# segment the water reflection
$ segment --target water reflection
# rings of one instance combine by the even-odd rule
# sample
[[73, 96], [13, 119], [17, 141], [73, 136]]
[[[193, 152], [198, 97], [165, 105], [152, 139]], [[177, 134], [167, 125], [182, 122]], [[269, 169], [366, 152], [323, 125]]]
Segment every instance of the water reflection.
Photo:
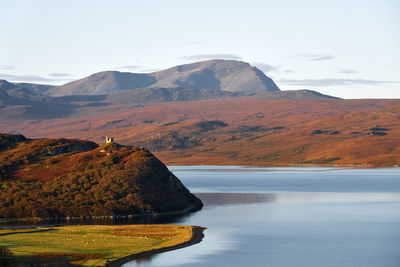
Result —
[[[394, 267], [400, 266], [400, 255], [399, 251], [400, 235], [400, 169], [371, 169], [303, 168], [281, 168], [207, 167], [198, 166], [194, 167], [172, 167], [171, 170], [181, 179], [184, 184], [202, 200], [205, 206], [200, 211], [182, 216], [167, 216], [136, 219], [102, 220], [83, 222], [89, 224], [107, 224], [168, 223], [207, 226], [203, 242], [189, 247], [156, 255], [125, 264], [124, 266], [158, 267], [165, 266], [219, 266], [223, 267], [260, 266], [289, 267], [295, 266]], [[82, 221], [74, 221], [67, 224], [82, 224]]]
[[220, 206], [227, 205], [244, 204], [260, 203], [269, 202], [274, 202], [277, 194], [265, 193], [196, 193], [195, 195], [201, 199], [204, 205], [204, 208], [207, 208], [211, 206]]
[[[278, 193], [195, 193], [202, 201], [204, 205], [204, 208], [212, 208], [213, 206], [236, 205], [263, 203], [323, 203], [354, 202], [381, 202], [400, 201], [400, 193], [327, 193], [305, 192], [282, 192]], [[185, 218], [181, 219], [185, 221]]]
[[157, 255], [157, 254], [149, 256], [144, 256], [140, 258], [135, 260], [137, 266], [147, 265], [148, 266], [152, 259], [158, 256]]
[[61, 219], [53, 220], [29, 221], [0, 221], [0, 228], [19, 228], [44, 227], [48, 227], [64, 225], [118, 225], [141, 224], [178, 224], [188, 219], [194, 213], [188, 213], [190, 214], [176, 215], [148, 216], [135, 218], [119, 217], [120, 218], [88, 219], [66, 220]]
[[245, 172], [243, 167], [221, 167], [221, 171], [215, 166], [208, 167], [196, 166], [194, 167], [175, 167], [171, 168], [184, 184], [201, 199], [205, 205], [202, 210], [181, 219], [178, 223], [203, 226], [207, 228], [203, 242], [190, 247], [160, 254], [143, 262], [131, 262], [124, 265], [128, 267], [139, 266], [145, 267], [178, 266], [219, 266], [223, 267], [250, 266], [271, 266], [280, 267], [303, 266], [356, 266], [371, 267], [375, 266], [390, 267], [400, 266], [400, 256], [398, 248], [400, 238], [400, 169], [375, 169], [371, 170], [355, 169], [317, 168], [309, 170], [305, 168], [283, 168], [272, 171], [254, 167], [250, 172]]

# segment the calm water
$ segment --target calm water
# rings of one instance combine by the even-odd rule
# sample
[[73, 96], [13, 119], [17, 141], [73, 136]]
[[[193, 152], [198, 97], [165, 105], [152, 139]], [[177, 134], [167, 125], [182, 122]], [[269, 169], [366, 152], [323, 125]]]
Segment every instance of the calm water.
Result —
[[127, 263], [123, 266], [274, 266], [278, 267], [289, 266], [360, 266], [364, 267], [375, 266], [400, 266], [400, 169], [349, 169], [327, 168], [263, 168], [200, 166], [190, 167], [173, 167], [169, 169], [174, 172], [188, 188], [202, 199], [205, 205], [202, 210], [182, 218], [169, 221], [174, 223], [196, 225], [207, 227], [203, 241], [199, 244], [186, 248], [157, 255], [140, 261]]

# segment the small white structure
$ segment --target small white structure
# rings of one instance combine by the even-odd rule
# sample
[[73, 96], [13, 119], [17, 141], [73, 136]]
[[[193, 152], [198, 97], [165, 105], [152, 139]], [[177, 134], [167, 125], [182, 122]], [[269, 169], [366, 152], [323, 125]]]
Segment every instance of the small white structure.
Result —
[[112, 137], [107, 137], [106, 135], [106, 144], [109, 143], [113, 143], [114, 142], [114, 138]]

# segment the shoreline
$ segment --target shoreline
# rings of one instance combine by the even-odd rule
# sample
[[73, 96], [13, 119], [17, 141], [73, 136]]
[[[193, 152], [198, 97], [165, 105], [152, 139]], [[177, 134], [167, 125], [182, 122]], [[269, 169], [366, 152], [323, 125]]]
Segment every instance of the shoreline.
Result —
[[198, 226], [192, 226], [192, 236], [190, 240], [173, 246], [155, 249], [150, 250], [137, 253], [126, 256], [113, 261], [110, 261], [108, 265], [105, 266], [118, 267], [119, 267], [128, 262], [144, 257], [146, 257], [161, 253], [170, 251], [187, 247], [196, 244], [200, 243], [204, 237], [204, 236], [203, 232], [206, 228]]
[[122, 215], [95, 216], [68, 217], [47, 217], [17, 218], [0, 218], [0, 228], [2, 227], [1, 223], [12, 223], [25, 222], [40, 223], [42, 222], [55, 225], [61, 225], [67, 222], [93, 221], [100, 220], [114, 220], [125, 219], [129, 220], [129, 219], [152, 218], [156, 218], [166, 216], [181, 216], [195, 212], [201, 210], [203, 206], [197, 207], [192, 205], [186, 209], [175, 211], [167, 212], [138, 214]]
[[[153, 225], [102, 226], [104, 225], [54, 227], [39, 229], [17, 230], [9, 231], [5, 230], [0, 233], [2, 239], [1, 246], [8, 247], [10, 241], [16, 245], [11, 248], [13, 263], [25, 265], [30, 262], [36, 262], [44, 265], [49, 264], [57, 265], [58, 264], [66, 264], [70, 266], [120, 266], [128, 262], [144, 257], [148, 257], [158, 253], [165, 252], [190, 246], [201, 242], [204, 236], [203, 232], [206, 228], [200, 226], [190, 225], [160, 225], [157, 224]], [[25, 251], [22, 255], [17, 248], [23, 247], [26, 239], [31, 240], [33, 246]], [[46, 249], [47, 246], [54, 247], [59, 247], [57, 251]], [[42, 234], [36, 234], [36, 233], [48, 232], [44, 240]], [[42, 251], [43, 239], [47, 245]], [[98, 249], [103, 250], [108, 250], [99, 254]], [[39, 248], [42, 253], [37, 253]], [[168, 241], [164, 241], [166, 236]], [[105, 239], [108, 243], [103, 243]], [[126, 234], [122, 231], [127, 231]], [[149, 241], [146, 239], [153, 239]]]
[[362, 169], [379, 169], [386, 168], [393, 169], [400, 168], [400, 165], [397, 164], [393, 165], [386, 165], [352, 164], [294, 164], [296, 163], [290, 164], [278, 164], [280, 163], [272, 164], [238, 164], [223, 163], [219, 164], [201, 164], [203, 163], [195, 164], [186, 164], [182, 163], [178, 164], [165, 162], [167, 167], [177, 167], [184, 166], [182, 167], [199, 166], [204, 166], [227, 167], [252, 167], [263, 168], [286, 167], [316, 167], [339, 168]]

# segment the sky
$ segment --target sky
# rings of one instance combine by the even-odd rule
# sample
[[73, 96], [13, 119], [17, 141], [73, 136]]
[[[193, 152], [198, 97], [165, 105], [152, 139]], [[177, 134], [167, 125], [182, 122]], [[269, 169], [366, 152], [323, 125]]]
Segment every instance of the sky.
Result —
[[281, 90], [309, 89], [344, 98], [400, 98], [400, 1], [396, 0], [282, 0], [278, 1], [260, 0], [207, 0], [197, 1], [185, 0], [97, 1], [12, 0], [0, 0], [0, 79], [16, 82], [29, 82], [59, 85], [75, 79], [82, 78], [99, 71], [112, 70], [132, 72], [151, 72], [183, 64], [216, 58], [246, 61], [257, 67], [274, 80]]

